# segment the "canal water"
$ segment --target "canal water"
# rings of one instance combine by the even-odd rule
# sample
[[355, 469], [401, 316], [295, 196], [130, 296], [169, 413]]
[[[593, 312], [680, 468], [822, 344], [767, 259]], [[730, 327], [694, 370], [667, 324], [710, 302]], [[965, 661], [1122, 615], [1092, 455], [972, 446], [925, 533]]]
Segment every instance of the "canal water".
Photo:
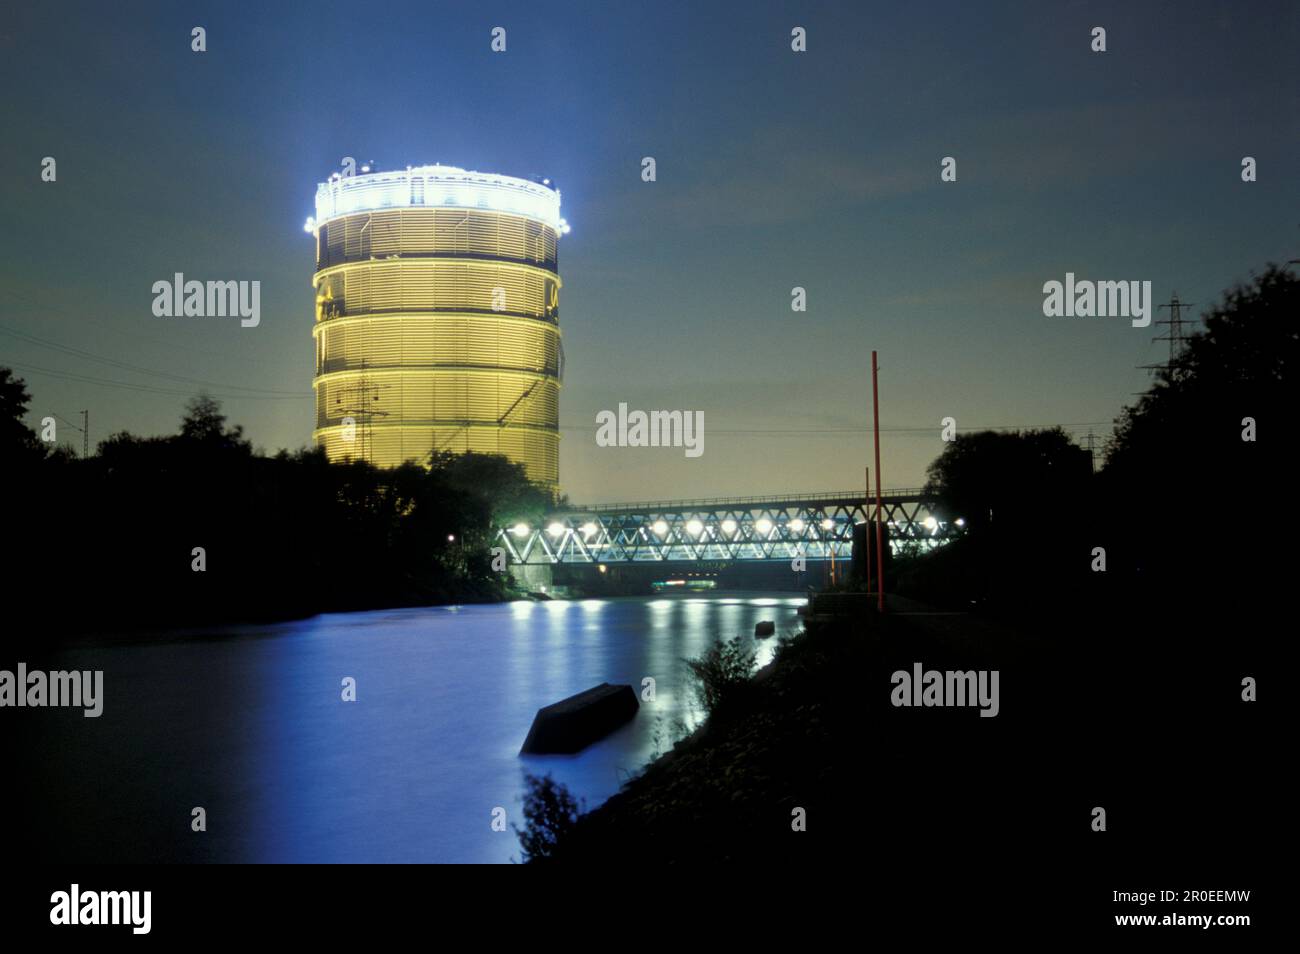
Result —
[[[136, 644], [75, 648], [41, 661], [43, 669], [104, 670], [104, 710], [97, 720], [67, 709], [20, 710], [27, 790], [34, 795], [32, 822], [46, 859], [73, 861], [369, 862], [507, 862], [520, 856], [516, 834], [491, 830], [494, 808], [520, 826], [525, 772], [550, 773], [594, 807], [617, 791], [622, 781], [670, 746], [675, 728], [699, 721], [685, 664], [719, 639], [741, 634], [757, 649], [759, 666], [769, 662], [776, 640], [751, 640], [756, 621], [774, 619], [778, 635], [798, 629], [797, 594], [707, 595], [441, 607], [324, 615], [291, 623], [181, 633]], [[575, 756], [518, 756], [536, 709], [605, 681], [641, 687], [646, 677], [655, 679], [655, 694], [630, 724]], [[206, 832], [191, 831], [194, 807], [206, 810]], [[345, 676], [356, 682], [356, 702], [341, 700]]]

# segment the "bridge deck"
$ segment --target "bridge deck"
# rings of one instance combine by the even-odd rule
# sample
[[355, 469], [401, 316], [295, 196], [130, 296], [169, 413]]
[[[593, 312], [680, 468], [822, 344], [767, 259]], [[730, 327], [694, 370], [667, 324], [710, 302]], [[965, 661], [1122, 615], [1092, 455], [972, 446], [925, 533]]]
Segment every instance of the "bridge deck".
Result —
[[[745, 507], [751, 508], [807, 504], [866, 501], [869, 497], [860, 489], [855, 490], [756, 496], [725, 497], [609, 503], [585, 505], [570, 504], [556, 514], [587, 513], [626, 513], [651, 511], [680, 512], [686, 509], [699, 508], [714, 510], [722, 508]], [[882, 490], [883, 500], [921, 500], [923, 487]], [[874, 492], [869, 499], [875, 501]]]

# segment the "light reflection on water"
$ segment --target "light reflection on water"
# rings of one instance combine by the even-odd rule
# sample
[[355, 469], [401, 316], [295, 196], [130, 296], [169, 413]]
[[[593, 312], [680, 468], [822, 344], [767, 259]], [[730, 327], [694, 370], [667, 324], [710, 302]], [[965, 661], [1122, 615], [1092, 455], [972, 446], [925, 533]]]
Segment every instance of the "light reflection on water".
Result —
[[[56, 832], [52, 855], [65, 860], [366, 861], [506, 861], [519, 855], [515, 835], [491, 831], [492, 809], [500, 806], [519, 823], [524, 771], [551, 773], [594, 807], [615, 792], [623, 779], [650, 760], [658, 731], [665, 750], [672, 723], [696, 721], [682, 659], [699, 655], [718, 637], [751, 636], [757, 620], [775, 619], [778, 634], [796, 629], [802, 597], [627, 598], [430, 608], [329, 615], [273, 626], [225, 628], [203, 638], [178, 638], [153, 644], [68, 650], [50, 668], [105, 670], [105, 713], [98, 720], [51, 709], [32, 720], [40, 763], [31, 768], [47, 796], [38, 810], [47, 831]], [[602, 682], [629, 683], [639, 692], [646, 676], [656, 680], [656, 695], [629, 725], [575, 756], [519, 757], [518, 750], [538, 708]], [[199, 804], [209, 812], [207, 833], [189, 831], [190, 809]], [[770, 661], [776, 640], [753, 640], [760, 666]], [[356, 678], [357, 702], [341, 702], [341, 680]]]

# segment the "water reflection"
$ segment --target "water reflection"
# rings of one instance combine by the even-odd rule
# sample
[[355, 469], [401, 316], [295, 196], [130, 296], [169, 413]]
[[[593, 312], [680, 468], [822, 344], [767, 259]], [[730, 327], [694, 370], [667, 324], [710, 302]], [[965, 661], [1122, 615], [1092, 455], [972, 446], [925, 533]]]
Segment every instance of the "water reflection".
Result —
[[[67, 651], [52, 668], [105, 670], [105, 716], [32, 720], [39, 757], [28, 768], [49, 798], [36, 809], [42, 830], [53, 832], [52, 860], [371, 861], [506, 861], [519, 853], [514, 833], [491, 831], [492, 810], [501, 806], [519, 824], [523, 771], [550, 772], [595, 806], [617, 790], [620, 780], [644, 765], [656, 748], [667, 749], [672, 723], [695, 721], [683, 659], [701, 654], [716, 638], [743, 635], [756, 649], [760, 666], [770, 660], [776, 639], [752, 640], [755, 622], [773, 618], [779, 634], [795, 629], [801, 597], [713, 598], [594, 599], [337, 614], [269, 627], [231, 627], [203, 638], [184, 636], [160, 643]], [[517, 752], [538, 708], [604, 681], [631, 684], [640, 694], [645, 678], [654, 678], [656, 693], [631, 724], [574, 757], [520, 757]], [[188, 830], [192, 806], [207, 808], [210, 829], [201, 836]], [[340, 698], [345, 676], [356, 680], [356, 703]]]

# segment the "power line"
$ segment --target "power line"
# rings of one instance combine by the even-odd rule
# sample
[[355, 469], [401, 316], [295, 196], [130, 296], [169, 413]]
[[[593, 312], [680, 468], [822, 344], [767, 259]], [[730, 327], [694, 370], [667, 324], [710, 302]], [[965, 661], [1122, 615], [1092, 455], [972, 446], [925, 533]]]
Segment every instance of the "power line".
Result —
[[[20, 293], [5, 290], [6, 297], [25, 302], [42, 315], [59, 317], [75, 324], [79, 330], [84, 325], [85, 319], [84, 311], [70, 312], [50, 305], [42, 301], [37, 301]], [[157, 335], [147, 335], [116, 328], [113, 335], [120, 337], [129, 337], [139, 341], [146, 341], [155, 346], [160, 346], [192, 355], [203, 352], [201, 348], [187, 347], [177, 344]]]
[[89, 412], [88, 409], [81, 411], [83, 418], [83, 424], [80, 426], [71, 422], [56, 412], [50, 412], [53, 417], [82, 434], [83, 438], [83, 459], [88, 458], [88, 436], [89, 432], [88, 417]]
[[[839, 428], [728, 428], [710, 429], [709, 434], [764, 435], [782, 436], [816, 434], [836, 435], [841, 434], [862, 434], [862, 427], [843, 427]], [[1066, 423], [991, 425], [976, 425], [960, 428], [962, 432], [995, 431], [1040, 430], [1056, 428], [1077, 429], [1110, 425], [1112, 421], [1094, 421], [1090, 422]], [[909, 426], [880, 427], [881, 433], [906, 434], [929, 436], [942, 428], [937, 425]], [[593, 426], [563, 425], [558, 429], [563, 431], [582, 432], [594, 432], [600, 428]]]
[[[6, 362], [7, 366], [29, 373], [33, 373], [90, 384], [149, 393], [188, 396], [193, 396], [193, 389], [178, 389], [110, 380], [72, 372], [65, 372], [17, 362]], [[300, 400], [314, 397], [310, 394], [261, 395], [227, 394], [214, 394], [211, 396], [227, 400]]]
[[276, 389], [257, 388], [213, 382], [149, 368], [120, 361], [24, 332], [20, 332], [0, 326], [0, 333], [43, 347], [110, 366], [134, 372], [182, 382], [226, 389], [259, 392], [274, 395], [302, 397], [302, 395]]

